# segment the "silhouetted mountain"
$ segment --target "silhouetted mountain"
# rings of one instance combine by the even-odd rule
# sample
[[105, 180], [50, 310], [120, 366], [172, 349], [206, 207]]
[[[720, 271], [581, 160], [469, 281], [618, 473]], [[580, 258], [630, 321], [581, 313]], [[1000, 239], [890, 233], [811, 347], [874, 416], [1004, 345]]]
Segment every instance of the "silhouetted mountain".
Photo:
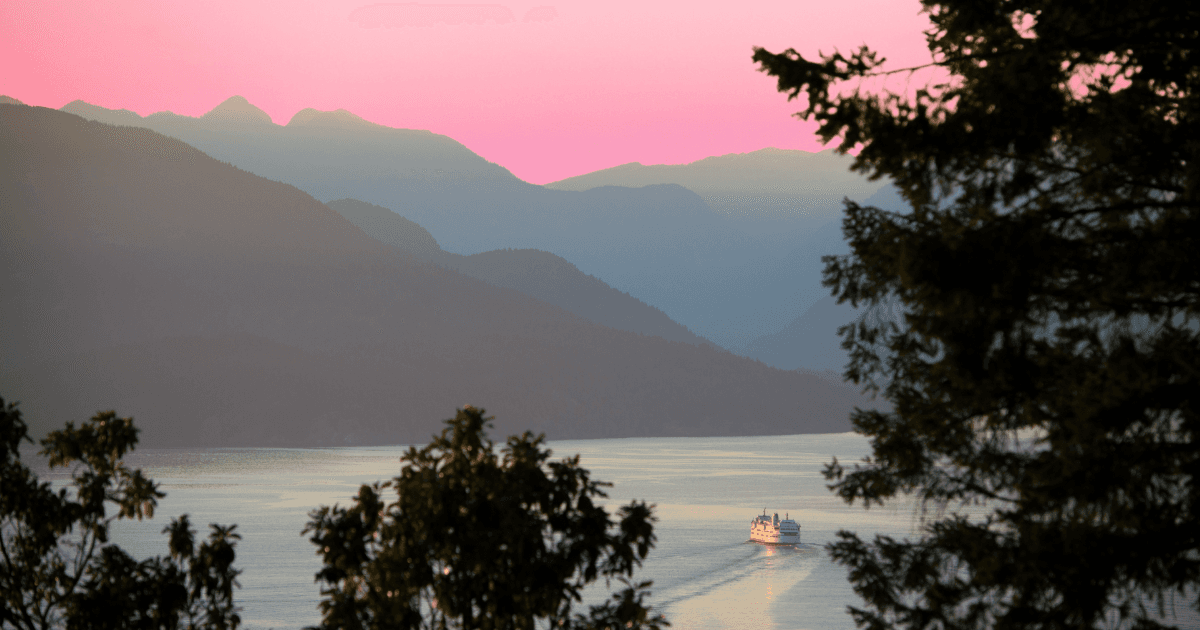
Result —
[[306, 108], [293, 116], [287, 126], [294, 128], [308, 127], [313, 128], [323, 128], [367, 130], [374, 129], [381, 130], [390, 128], [367, 121], [356, 115], [344, 109], [340, 109], [333, 111], [322, 111], [311, 108]]
[[838, 304], [832, 295], [819, 301], [777, 333], [760, 337], [741, 349], [741, 354], [784, 369], [794, 369], [830, 375], [839, 381], [849, 362], [849, 355], [841, 346], [842, 339], [837, 332], [841, 326], [864, 320], [873, 325], [887, 321], [902, 324], [902, 312], [899, 302], [894, 300], [869, 308], [863, 307], [855, 309], [847, 303]]
[[23, 105], [25, 104], [16, 98], [5, 95], [0, 95], [0, 104]]
[[785, 369], [806, 369], [815, 371], [841, 373], [848, 360], [848, 355], [840, 346], [841, 340], [837, 333], [838, 328], [853, 321], [857, 312], [847, 304], [840, 304], [832, 296], [823, 298], [794, 320], [782, 331], [755, 339], [745, 350], [746, 355]]
[[533, 249], [495, 250], [467, 256], [449, 254], [449, 266], [469, 276], [483, 280], [495, 286], [512, 288], [602, 325], [621, 330], [697, 345], [709, 343], [673, 320], [662, 311], [608, 285], [595, 277], [583, 273], [574, 265], [555, 254]]
[[[775, 367], [841, 373], [848, 362], [850, 356], [840, 347], [841, 338], [837, 336], [837, 329], [859, 317], [886, 318], [899, 322], [900, 317], [896, 304], [889, 303], [871, 313], [851, 308], [847, 303], [839, 305], [826, 289], [826, 296], [790, 322], [783, 330], [757, 338], [744, 345], [731, 349], [739, 354], [760, 360]], [[843, 255], [850, 252], [843, 238], [841, 225], [838, 221], [829, 223], [815, 232], [811, 241], [813, 251], [822, 255]], [[881, 188], [869, 198], [861, 201], [862, 205], [873, 206], [892, 211], [900, 211], [908, 206], [894, 186], [889, 184]]]
[[200, 120], [238, 125], [272, 125], [273, 121], [267, 113], [251, 104], [242, 96], [233, 96], [202, 116]]
[[135, 112], [125, 109], [113, 110], [93, 105], [81, 100], [75, 100], [62, 107], [61, 110], [73, 113], [89, 120], [93, 120], [116, 126], [146, 126], [144, 119]]
[[707, 343], [661, 311], [609, 286], [597, 278], [582, 273], [575, 265], [552, 253], [532, 249], [518, 250], [497, 250], [466, 256], [443, 251], [427, 230], [385, 208], [353, 199], [342, 199], [326, 204], [372, 237], [408, 253], [419, 259], [436, 263], [499, 287], [511, 288], [567, 310], [593, 322], [621, 330], [695, 344]]
[[186, 144], [144, 129], [109, 126], [41, 107], [0, 106], [0, 319], [0, 391], [23, 404], [35, 434], [110, 407], [136, 417], [146, 446], [371, 444], [425, 441], [454, 406], [481, 404], [497, 415], [497, 435], [530, 428], [554, 438], [672, 435], [743, 435], [847, 430], [850, 407], [864, 401], [856, 392], [813, 376], [777, 370], [726, 352], [601, 327], [551, 305], [419, 260], [369, 237], [307, 193], [219, 162]]
[[549, 189], [582, 191], [603, 186], [640, 187], [657, 184], [677, 184], [695, 192], [713, 208], [730, 215], [767, 217], [790, 213], [815, 214], [827, 217], [838, 215], [844, 196], [860, 201], [880, 188], [880, 184], [850, 172], [851, 157], [837, 154], [833, 149], [814, 153], [796, 150], [766, 148], [755, 152], [714, 156], [686, 164], [672, 165], [645, 165], [635, 162], [545, 184]]
[[442, 262], [453, 255], [443, 251], [433, 236], [418, 224], [405, 218], [386, 208], [354, 199], [343, 199], [327, 202], [327, 206], [337, 212], [372, 238], [399, 249], [421, 260], [436, 262], [448, 266]]
[[881, 188], [861, 203], [865, 206], [872, 206], [891, 211], [901, 211], [908, 208], [907, 201], [903, 199], [898, 189], [893, 185], [889, 184]]
[[[741, 156], [722, 156], [698, 163], [712, 181], [765, 182], [805, 160], [815, 170], [765, 195], [737, 188], [706, 191], [710, 202], [674, 182], [636, 188], [604, 186], [583, 191], [553, 190], [523, 182], [498, 165], [488, 162], [452, 139], [429, 132], [389, 128], [369, 123], [347, 112], [303, 110], [285, 126], [269, 124], [223, 124], [208, 117], [190, 118], [167, 113], [153, 114], [135, 123], [182, 140], [218, 159], [267, 178], [291, 184], [324, 201], [351, 197], [389, 208], [426, 228], [446, 251], [467, 255], [500, 249], [536, 249], [554, 253], [615, 288], [656, 307], [696, 333], [730, 349], [779, 330], [826, 293], [820, 286], [820, 262], [811, 241], [823, 225], [840, 217], [840, 200], [854, 177], [838, 171], [845, 157], [767, 150]], [[63, 109], [96, 120], [128, 125], [112, 111], [75, 102]], [[851, 196], [871, 186], [858, 179]]]
[[[355, 179], [370, 181], [376, 178], [413, 179], [436, 187], [443, 182], [478, 179], [494, 179], [522, 183], [502, 167], [488, 162], [452, 139], [426, 131], [390, 128], [368, 122], [343, 110], [329, 112], [307, 109], [297, 113], [286, 126], [274, 125], [266, 113], [239, 97], [232, 97], [201, 117], [194, 118], [163, 111], [138, 119], [136, 124], [182, 140], [212, 156], [269, 179], [291, 183], [288, 178], [306, 181], [333, 199], [349, 196], [332, 194], [342, 190], [352, 190]], [[114, 124], [128, 125], [125, 110], [115, 111], [74, 100], [61, 110], [92, 120]]]

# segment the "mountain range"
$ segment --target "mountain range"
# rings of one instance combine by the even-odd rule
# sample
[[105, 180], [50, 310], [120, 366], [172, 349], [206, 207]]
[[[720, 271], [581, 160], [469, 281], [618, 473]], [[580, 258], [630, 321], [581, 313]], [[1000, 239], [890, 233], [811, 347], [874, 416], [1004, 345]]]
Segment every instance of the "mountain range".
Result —
[[[147, 446], [297, 446], [423, 442], [453, 407], [471, 403], [496, 414], [496, 432], [544, 431], [553, 439], [630, 436], [753, 435], [847, 430], [850, 408], [871, 403], [849, 387], [816, 375], [779, 369], [711, 347], [603, 326], [510, 286], [539, 276], [529, 270], [545, 263], [545, 278], [564, 273], [577, 286], [587, 276], [542, 253], [492, 252], [495, 261], [464, 256], [455, 263], [438, 262], [438, 240], [415, 231], [392, 244], [373, 236], [305, 191], [209, 156], [200, 148], [136, 125], [114, 126], [43, 108], [0, 104], [0, 317], [0, 385], [6, 398], [20, 400], [36, 434], [107, 407], [136, 417]], [[506, 179], [505, 170], [465, 155], [450, 141], [425, 132], [399, 133], [486, 181]], [[219, 137], [236, 127], [272, 128], [249, 108], [229, 107], [186, 125], [212, 126]], [[678, 186], [654, 186], [613, 196], [688, 198]], [[347, 116], [314, 117], [309, 128], [330, 131]], [[348, 215], [356, 202], [333, 203]], [[370, 124], [349, 119], [357, 130]]]
[[222, 161], [272, 180], [289, 183], [324, 202], [350, 198], [387, 208], [425, 228], [447, 253], [470, 255], [504, 249], [549, 251], [613, 288], [659, 310], [695, 334], [725, 348], [746, 353], [760, 337], [778, 333], [829, 292], [820, 285], [821, 255], [845, 251], [840, 236], [841, 197], [862, 200], [882, 186], [847, 171], [851, 158], [828, 152], [814, 154], [774, 149], [709, 158], [689, 165], [661, 166], [626, 165], [544, 186], [529, 184], [449, 138], [425, 131], [390, 128], [371, 123], [345, 111], [302, 110], [285, 125], [274, 125], [267, 115], [241, 97], [232, 97], [203, 116], [194, 118], [163, 112], [142, 117], [128, 110], [110, 110], [75, 100], [62, 110], [109, 124], [144, 127], [181, 140]]
[[445, 252], [427, 230], [386, 208], [351, 199], [330, 201], [327, 205], [373, 238], [424, 261], [431, 262], [500, 287], [510, 288], [559, 307], [589, 320], [612, 328], [694, 344], [708, 343], [661, 311], [609, 286], [597, 278], [582, 273], [573, 264], [552, 253], [533, 249], [511, 250], [495, 250], [469, 256]]
[[765, 148], [751, 153], [713, 156], [692, 163], [673, 165], [644, 165], [634, 162], [546, 184], [547, 189], [583, 191], [604, 186], [639, 188], [651, 185], [676, 184], [696, 193], [710, 206], [725, 215], [759, 219], [780, 218], [792, 214], [822, 213], [839, 207], [841, 200], [847, 197], [860, 201], [877, 191], [881, 185], [851, 173], [847, 159], [831, 149], [817, 153], [773, 148]]

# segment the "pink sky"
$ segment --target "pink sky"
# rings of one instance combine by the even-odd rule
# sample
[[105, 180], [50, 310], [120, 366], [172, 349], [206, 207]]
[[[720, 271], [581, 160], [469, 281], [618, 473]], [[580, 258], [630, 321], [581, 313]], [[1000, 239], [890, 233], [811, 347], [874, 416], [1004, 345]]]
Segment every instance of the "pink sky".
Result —
[[58, 108], [75, 99], [145, 115], [164, 110], [197, 117], [232, 95], [244, 96], [283, 125], [301, 108], [346, 109], [379, 124], [444, 133], [525, 180], [540, 184], [624, 163], [684, 163], [710, 156], [768, 147], [820, 150], [812, 125], [790, 117], [799, 107], [774, 90], [774, 79], [758, 72], [749, 57], [755, 44], [776, 52], [791, 46], [806, 55], [869, 43], [898, 65], [928, 61], [922, 30], [929, 24], [913, 0], [840, 0], [832, 2], [634, 2], [623, 0], [545, 0], [489, 4], [436, 3], [375, 5], [365, 0], [105, 0], [34, 0], [0, 2], [0, 92], [29, 104]]

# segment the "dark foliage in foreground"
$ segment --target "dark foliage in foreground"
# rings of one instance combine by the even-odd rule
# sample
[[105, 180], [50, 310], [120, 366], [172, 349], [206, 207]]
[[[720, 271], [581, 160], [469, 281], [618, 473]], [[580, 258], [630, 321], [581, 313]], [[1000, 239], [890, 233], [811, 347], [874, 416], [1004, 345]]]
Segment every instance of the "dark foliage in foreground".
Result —
[[824, 140], [840, 139], [843, 152], [858, 147], [855, 169], [894, 181], [912, 208], [904, 213], [848, 203], [844, 229], [853, 254], [827, 260], [826, 283], [841, 300], [878, 309], [899, 305], [904, 319], [867, 317], [841, 331], [851, 359], [846, 376], [879, 389], [894, 405], [893, 412], [859, 411], [852, 416], [857, 429], [873, 439], [869, 463], [848, 471], [835, 461], [826, 471], [838, 496], [870, 506], [911, 492], [935, 511], [918, 541], [866, 540], [846, 531], [830, 549], [868, 605], [851, 613], [866, 628], [1159, 628], [1196, 608], [1200, 577], [1200, 444], [1200, 212], [1199, 71], [1200, 5], [1151, 2], [925, 0], [933, 65], [889, 75], [870, 49], [807, 60], [791, 49], [777, 55], [758, 48], [753, 57], [789, 96], [807, 99], [801, 117], [817, 121]]
[[[617, 523], [593, 500], [605, 497], [603, 482], [592, 481], [577, 456], [547, 464], [551, 451], [542, 448], [543, 437], [528, 433], [510, 437], [499, 453], [485, 433], [484, 410], [466, 406], [427, 447], [407, 451], [400, 475], [388, 482], [362, 486], [351, 507], [323, 507], [313, 512], [304, 533], [309, 534], [324, 562], [316, 578], [322, 585], [323, 628], [438, 628], [529, 629], [537, 627], [658, 629], [669, 625], [661, 615], [653, 615], [644, 602], [650, 582], [633, 584], [628, 581], [654, 544], [652, 507], [636, 501], [620, 508]], [[585, 586], [599, 578], [620, 580], [626, 587], [601, 606], [591, 606], [588, 614], [571, 614]], [[386, 504], [380, 493], [389, 488], [396, 492], [396, 501]]]
[[158, 499], [166, 495], [138, 470], [128, 468], [121, 460], [137, 443], [137, 431], [130, 418], [120, 418], [112, 411], [100, 412], [76, 429], [72, 422], [40, 442], [51, 467], [73, 467], [71, 487], [54, 490], [49, 482], [41, 482], [20, 459], [20, 444], [31, 441], [17, 405], [0, 399], [0, 489], [0, 628], [34, 629], [65, 628], [69, 630], [205, 628], [235, 630], [240, 622], [232, 597], [239, 571], [233, 568], [236, 540], [235, 525], [226, 527], [213, 524], [209, 539], [197, 546], [187, 515], [173, 520], [162, 532], [169, 535], [169, 556], [137, 561], [108, 540], [109, 527], [116, 519], [152, 517]]

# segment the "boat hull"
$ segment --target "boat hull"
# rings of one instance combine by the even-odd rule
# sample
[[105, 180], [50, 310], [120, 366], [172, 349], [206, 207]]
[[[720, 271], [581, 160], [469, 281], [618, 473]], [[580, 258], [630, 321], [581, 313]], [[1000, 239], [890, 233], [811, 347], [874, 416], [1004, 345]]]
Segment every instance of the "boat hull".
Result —
[[763, 534], [752, 532], [751, 537], [752, 542], [769, 545], [794, 545], [799, 544], [800, 540], [799, 535], [787, 536], [774, 536], [763, 533]]

